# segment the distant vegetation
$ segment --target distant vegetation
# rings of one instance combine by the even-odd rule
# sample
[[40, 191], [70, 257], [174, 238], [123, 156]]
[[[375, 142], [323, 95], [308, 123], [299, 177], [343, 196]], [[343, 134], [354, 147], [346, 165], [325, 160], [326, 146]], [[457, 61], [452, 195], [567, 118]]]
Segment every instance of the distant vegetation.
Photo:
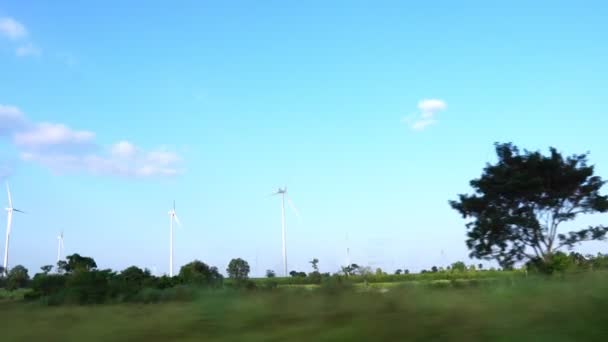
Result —
[[[467, 266], [462, 262], [456, 262], [446, 268], [433, 266], [430, 271], [423, 270], [420, 274], [403, 273], [400, 269], [393, 274], [388, 274], [379, 269], [373, 272], [368, 268], [353, 264], [343, 268], [341, 272], [333, 274], [319, 272], [317, 258], [310, 273], [293, 271], [293, 277], [276, 277], [273, 272], [267, 272], [268, 278], [249, 278], [249, 266], [245, 260], [238, 258], [230, 261], [227, 272], [230, 276], [225, 279], [217, 268], [196, 260], [181, 267], [179, 274], [171, 278], [166, 276], [157, 277], [135, 266], [129, 267], [120, 272], [98, 269], [93, 258], [73, 254], [58, 263], [57, 272], [52, 273], [52, 265], [43, 266], [30, 280], [29, 271], [22, 266], [13, 267], [6, 278], [0, 278], [0, 287], [6, 288], [0, 297], [42, 302], [49, 305], [72, 304], [93, 304], [127, 302], [148, 303], [177, 300], [192, 300], [200, 290], [215, 291], [233, 290], [238, 291], [272, 291], [284, 287], [291, 288], [298, 287], [311, 289], [330, 290], [373, 287], [391, 287], [403, 285], [434, 287], [451, 287], [476, 286], [481, 284], [502, 283], [524, 278], [530, 274], [545, 274], [546, 269], [551, 269], [553, 273], [564, 274], [575, 274], [587, 271], [608, 271], [608, 255], [584, 256], [574, 252], [567, 254], [557, 251], [552, 258], [552, 263], [539, 270], [535, 264], [528, 264], [525, 268], [508, 270], [482, 269], [473, 265]], [[10, 295], [13, 291], [27, 289], [16, 295]]]

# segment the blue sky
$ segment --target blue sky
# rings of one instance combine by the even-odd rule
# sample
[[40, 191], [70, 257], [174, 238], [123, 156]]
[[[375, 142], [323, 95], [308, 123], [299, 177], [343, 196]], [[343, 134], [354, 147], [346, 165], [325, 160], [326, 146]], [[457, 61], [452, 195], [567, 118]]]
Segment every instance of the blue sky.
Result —
[[[303, 219], [287, 211], [289, 269], [309, 270], [308, 261], [317, 256], [322, 271], [336, 271], [344, 263], [347, 233], [353, 262], [391, 270], [398, 268], [419, 269], [467, 258], [464, 222], [446, 203], [468, 189], [469, 179], [479, 176], [485, 163], [493, 160], [493, 141], [509, 141], [532, 150], [554, 146], [567, 154], [589, 152], [598, 174], [608, 178], [606, 94], [608, 7], [603, 1], [588, 1], [583, 5], [568, 1], [453, 2], [357, 1], [233, 1], [128, 2], [112, 1], [85, 4], [36, 1], [3, 1], [0, 7], [0, 177], [10, 180], [15, 206], [29, 212], [15, 217], [11, 245], [11, 264], [21, 263], [32, 269], [55, 262], [57, 234], [64, 229], [66, 253], [76, 252], [94, 257], [100, 266], [121, 269], [133, 264], [163, 273], [168, 271], [168, 211], [174, 198], [183, 227], [175, 230], [176, 267], [197, 258], [224, 270], [231, 257], [248, 259], [255, 273], [281, 269], [280, 207], [278, 199], [267, 195], [285, 184]], [[592, 243], [580, 248], [587, 252], [607, 251], [607, 243]], [[585, 218], [579, 223], [605, 223], [606, 216]]]

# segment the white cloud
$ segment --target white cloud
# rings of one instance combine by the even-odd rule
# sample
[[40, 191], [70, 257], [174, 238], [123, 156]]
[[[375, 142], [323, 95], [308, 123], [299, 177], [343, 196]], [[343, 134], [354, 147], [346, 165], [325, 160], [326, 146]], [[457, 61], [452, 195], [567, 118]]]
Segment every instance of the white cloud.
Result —
[[0, 105], [0, 136], [9, 133], [13, 131], [24, 123], [25, 119], [23, 114], [16, 106]]
[[15, 49], [15, 55], [19, 57], [40, 56], [41, 52], [40, 48], [35, 45], [27, 39], [28, 33], [24, 25], [12, 18], [8, 17], [0, 17], [0, 36], [3, 36], [15, 42], [15, 44], [20, 44]]
[[[0, 105], [0, 130], [6, 122], [6, 133], [12, 136], [12, 143], [19, 149], [21, 160], [28, 162], [39, 164], [57, 173], [76, 172], [84, 172], [96, 175], [132, 177], [155, 177], [174, 176], [183, 172], [179, 166], [181, 159], [177, 154], [166, 149], [156, 149], [147, 151], [126, 140], [120, 141], [105, 148], [98, 145], [95, 141], [96, 134], [86, 130], [75, 130], [63, 124], [53, 123], [37, 123], [29, 122], [17, 107]], [[23, 121], [22, 125], [12, 124], [16, 120]]]
[[27, 37], [27, 31], [25, 27], [20, 23], [14, 19], [9, 17], [2, 17], [0, 20], [0, 34], [12, 40], [16, 40]]
[[89, 144], [93, 142], [95, 135], [93, 132], [87, 131], [76, 131], [71, 129], [65, 125], [61, 124], [47, 123], [39, 123], [34, 125], [27, 130], [23, 132], [16, 133], [13, 140], [16, 145], [36, 149], [54, 146], [59, 146]]
[[111, 150], [111, 154], [116, 157], [118, 158], [127, 159], [133, 158], [137, 152], [137, 149], [134, 144], [131, 143], [127, 141], [120, 141], [112, 146]]
[[175, 164], [170, 164], [164, 165], [151, 162], [137, 153], [129, 158], [118, 157], [113, 155], [89, 154], [73, 154], [62, 152], [54, 152], [50, 153], [42, 152], [22, 152], [21, 159], [25, 161], [37, 163], [42, 165], [57, 173], [79, 172], [83, 171], [95, 175], [106, 175], [126, 177], [142, 177], [175, 176], [182, 172]]
[[445, 110], [447, 108], [447, 104], [442, 100], [436, 99], [424, 99], [419, 102], [418, 105], [419, 110], [423, 113], [435, 113], [439, 111]]
[[15, 106], [5, 105], [0, 104], [0, 118], [7, 117], [19, 117], [19, 118], [23, 117], [23, 114], [19, 108]]
[[447, 104], [445, 101], [438, 99], [422, 99], [418, 104], [419, 113], [415, 114], [415, 119], [409, 118], [404, 121], [410, 124], [411, 128], [414, 130], [420, 131], [438, 122], [436, 118], [436, 114], [447, 109]]
[[18, 47], [15, 51], [16, 55], [19, 57], [35, 56], [39, 56], [41, 53], [40, 49], [30, 43], [28, 43]]

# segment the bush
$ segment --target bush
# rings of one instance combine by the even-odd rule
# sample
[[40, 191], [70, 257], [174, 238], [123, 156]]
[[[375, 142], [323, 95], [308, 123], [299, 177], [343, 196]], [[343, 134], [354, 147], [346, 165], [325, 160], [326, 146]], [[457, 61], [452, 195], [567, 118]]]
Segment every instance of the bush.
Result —
[[106, 301], [111, 295], [109, 283], [110, 271], [106, 270], [102, 271], [78, 271], [69, 276], [66, 285], [65, 300], [70, 303], [81, 304], [100, 304]]
[[532, 260], [527, 263], [526, 266], [529, 271], [535, 273], [541, 273], [550, 275], [556, 273], [562, 273], [568, 270], [574, 269], [576, 265], [573, 259], [566, 254], [562, 252], [556, 252], [545, 260], [538, 258]]
[[338, 293], [347, 290], [351, 290], [353, 287], [353, 283], [348, 277], [339, 275], [333, 275], [335, 276], [327, 277], [323, 278], [320, 287], [321, 291], [326, 292], [330, 294]]
[[37, 299], [43, 297], [48, 297], [56, 294], [64, 290], [66, 283], [67, 278], [65, 275], [53, 274], [47, 274], [39, 273], [34, 276], [31, 283], [31, 287], [32, 291], [26, 299]]
[[196, 260], [181, 267], [179, 274], [179, 278], [182, 283], [208, 287], [221, 287], [223, 283], [223, 276], [221, 275], [216, 267], [211, 267], [200, 261]]

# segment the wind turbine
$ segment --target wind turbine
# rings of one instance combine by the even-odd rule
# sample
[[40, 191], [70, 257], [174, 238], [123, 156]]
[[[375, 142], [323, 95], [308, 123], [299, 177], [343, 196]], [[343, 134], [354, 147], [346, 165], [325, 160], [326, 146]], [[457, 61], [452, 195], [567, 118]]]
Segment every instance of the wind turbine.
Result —
[[346, 255], [347, 267], [351, 265], [350, 251], [349, 244], [349, 237], [347, 232], [346, 234]]
[[24, 213], [24, 212], [20, 210], [13, 207], [11, 195], [9, 186], [8, 182], [6, 183], [8, 198], [8, 207], [6, 208], [7, 214], [7, 224], [6, 237], [5, 246], [4, 261], [3, 265], [5, 274], [8, 274], [8, 267], [9, 245], [10, 237], [12, 220], [12, 216], [13, 212], [17, 212]]
[[175, 207], [175, 200], [173, 203], [173, 209], [170, 210], [168, 214], [169, 214], [170, 218], [170, 255], [169, 276], [173, 278], [173, 220], [175, 219], [176, 223], [181, 227], [181, 224], [176, 214]]
[[298, 218], [301, 217], [300, 216], [296, 208], [287, 193], [287, 187], [283, 187], [285, 188], [280, 188], [274, 193], [271, 195], [281, 195], [281, 203], [282, 225], [282, 250], [283, 264], [284, 276], [287, 276], [287, 261], [286, 240], [286, 233], [285, 210], [285, 197], [287, 197], [288, 203]]
[[64, 247], [64, 241], [63, 237], [64, 235], [62, 230], [60, 234], [60, 235], [57, 236], [58, 242], [57, 261], [58, 263], [61, 259], [61, 252], [63, 251]]

